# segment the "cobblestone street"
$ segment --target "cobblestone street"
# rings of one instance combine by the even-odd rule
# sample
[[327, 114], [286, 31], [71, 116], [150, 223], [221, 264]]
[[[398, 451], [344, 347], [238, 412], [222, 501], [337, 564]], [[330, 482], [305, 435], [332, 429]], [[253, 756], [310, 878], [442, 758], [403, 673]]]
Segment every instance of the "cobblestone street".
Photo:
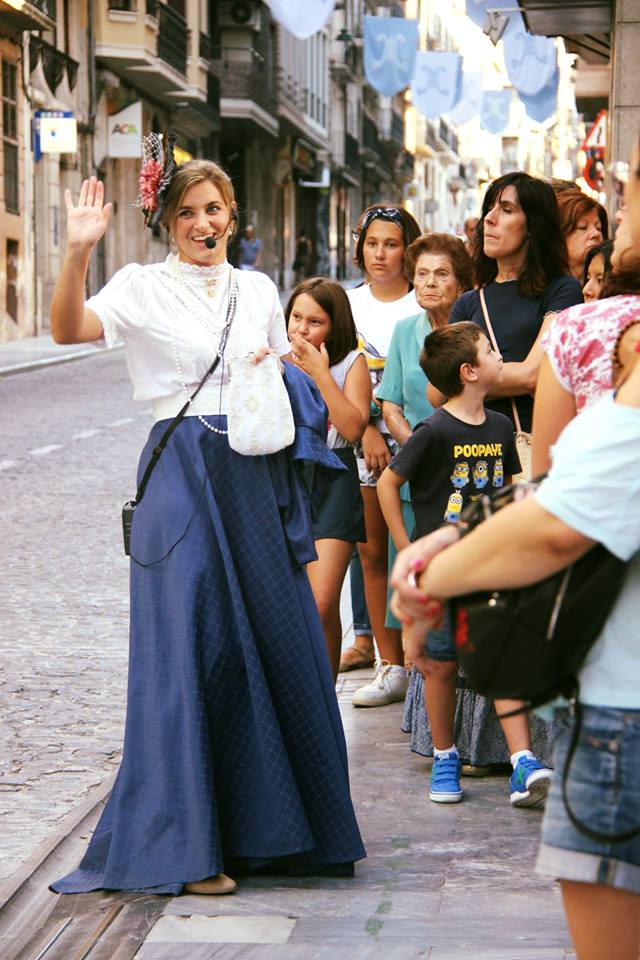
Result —
[[3, 498], [3, 593], [0, 642], [0, 880], [5, 880], [91, 789], [117, 767], [124, 712], [127, 656], [128, 567], [120, 541], [120, 508], [133, 493], [136, 461], [149, 427], [149, 415], [132, 402], [123, 351], [5, 378], [0, 383], [3, 411], [3, 443], [0, 452], [0, 482]]

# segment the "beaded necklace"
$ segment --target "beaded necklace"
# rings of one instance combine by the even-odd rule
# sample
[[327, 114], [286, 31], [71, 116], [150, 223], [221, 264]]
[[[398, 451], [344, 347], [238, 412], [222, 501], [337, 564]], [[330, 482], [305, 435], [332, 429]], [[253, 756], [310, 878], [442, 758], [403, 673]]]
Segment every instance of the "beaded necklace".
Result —
[[[228, 262], [212, 268], [197, 268], [198, 270], [207, 269], [216, 270], [218, 279], [226, 272], [228, 276], [228, 286], [230, 310], [229, 314], [230, 320], [228, 325], [224, 327], [221, 333], [216, 352], [220, 357], [224, 373], [224, 359], [223, 355], [231, 320], [234, 316], [237, 304], [237, 284], [232, 267]], [[185, 313], [189, 315], [189, 309], [179, 292], [189, 292], [184, 280], [184, 273], [192, 272], [199, 278], [200, 274], [193, 271], [184, 270], [176, 254], [170, 260], [170, 270], [173, 282], [172, 291], [173, 297], [182, 308]], [[176, 331], [179, 320], [174, 306], [172, 317], [171, 343], [173, 356], [179, 380], [186, 398], [190, 400], [191, 395], [188, 388], [180, 358], [176, 338]], [[193, 300], [197, 305], [197, 310], [191, 310], [191, 315], [195, 314], [196, 318], [205, 329], [209, 335], [216, 337], [216, 331], [206, 322], [202, 313], [202, 306], [195, 296], [191, 295]], [[221, 435], [227, 435], [228, 431], [214, 426], [210, 423], [200, 414], [196, 413], [197, 418], [209, 431]], [[221, 375], [220, 392], [220, 407], [221, 409], [222, 380]], [[205, 282], [210, 282], [205, 275]]]

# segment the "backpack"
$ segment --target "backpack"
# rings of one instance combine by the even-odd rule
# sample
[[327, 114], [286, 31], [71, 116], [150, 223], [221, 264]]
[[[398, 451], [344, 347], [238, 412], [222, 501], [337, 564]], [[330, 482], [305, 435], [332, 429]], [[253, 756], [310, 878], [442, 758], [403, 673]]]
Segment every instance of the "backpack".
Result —
[[[563, 777], [563, 798], [570, 820], [581, 832], [598, 841], [621, 842], [638, 835], [640, 828], [610, 836], [591, 830], [577, 819], [570, 808], [567, 797], [569, 768], [579, 741], [582, 719], [577, 676], [591, 648], [597, 640], [622, 589], [628, 564], [613, 555], [602, 544], [596, 544], [582, 557], [566, 568], [544, 579], [525, 587], [468, 594], [451, 599], [452, 619], [457, 656], [471, 689], [488, 698], [522, 700], [525, 706], [502, 717], [521, 713], [563, 696], [570, 700], [575, 722]], [[491, 495], [484, 495], [466, 507], [461, 518], [467, 525], [465, 534], [519, 497], [524, 485], [514, 484]], [[539, 477], [527, 487], [535, 489], [545, 477]]]

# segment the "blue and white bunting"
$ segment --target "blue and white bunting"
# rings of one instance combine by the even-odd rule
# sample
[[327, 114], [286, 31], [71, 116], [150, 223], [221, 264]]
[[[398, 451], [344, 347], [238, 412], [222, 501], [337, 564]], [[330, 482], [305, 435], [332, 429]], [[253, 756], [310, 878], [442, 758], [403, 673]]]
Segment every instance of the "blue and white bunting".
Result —
[[413, 78], [418, 44], [418, 20], [409, 20], [399, 17], [385, 17], [365, 16], [364, 41], [364, 68], [367, 81], [383, 96], [391, 96], [408, 86]]
[[462, 73], [462, 59], [458, 54], [449, 52], [419, 52], [417, 56], [414, 77], [411, 86], [412, 104], [427, 117], [436, 118], [450, 110], [457, 104], [460, 98]]
[[484, 129], [493, 134], [500, 134], [505, 130], [509, 122], [510, 107], [512, 96], [512, 90], [501, 90], [499, 91], [484, 91], [482, 100], [481, 119], [481, 124]]
[[519, 94], [534, 96], [551, 83], [557, 63], [557, 54], [555, 42], [552, 38], [530, 35], [523, 27], [504, 37], [504, 52], [506, 69], [510, 81]]
[[334, 10], [335, 0], [283, 0], [268, 0], [273, 18], [291, 33], [299, 39], [304, 40], [316, 33], [324, 27]]
[[483, 92], [482, 88], [483, 74], [479, 72], [470, 72], [462, 71], [461, 93], [459, 101], [451, 110], [447, 111], [447, 119], [455, 126], [462, 125], [480, 114], [481, 109]]
[[538, 123], [542, 123], [549, 119], [557, 111], [557, 105], [559, 82], [559, 71], [557, 67], [550, 83], [536, 94], [530, 97], [519, 93], [520, 98], [525, 106], [526, 112], [529, 117]]

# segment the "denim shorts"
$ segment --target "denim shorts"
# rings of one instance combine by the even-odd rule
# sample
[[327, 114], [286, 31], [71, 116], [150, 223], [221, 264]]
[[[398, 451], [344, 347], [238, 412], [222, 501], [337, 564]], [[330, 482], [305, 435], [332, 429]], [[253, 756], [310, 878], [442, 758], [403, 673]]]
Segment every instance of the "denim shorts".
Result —
[[[571, 808], [580, 821], [593, 830], [609, 834], [623, 832], [640, 826], [640, 710], [585, 706], [580, 741], [570, 767], [568, 797]], [[569, 820], [562, 797], [562, 778], [574, 719], [566, 710], [557, 725], [553, 751], [554, 775], [542, 825], [542, 839], [536, 871], [544, 876], [608, 886], [640, 894], [640, 834], [628, 841], [620, 843], [593, 840], [578, 831]]]
[[441, 628], [428, 631], [425, 645], [427, 656], [432, 659], [443, 662], [457, 661], [454, 638], [451, 620], [451, 609], [449, 604], [445, 604], [444, 622]]

